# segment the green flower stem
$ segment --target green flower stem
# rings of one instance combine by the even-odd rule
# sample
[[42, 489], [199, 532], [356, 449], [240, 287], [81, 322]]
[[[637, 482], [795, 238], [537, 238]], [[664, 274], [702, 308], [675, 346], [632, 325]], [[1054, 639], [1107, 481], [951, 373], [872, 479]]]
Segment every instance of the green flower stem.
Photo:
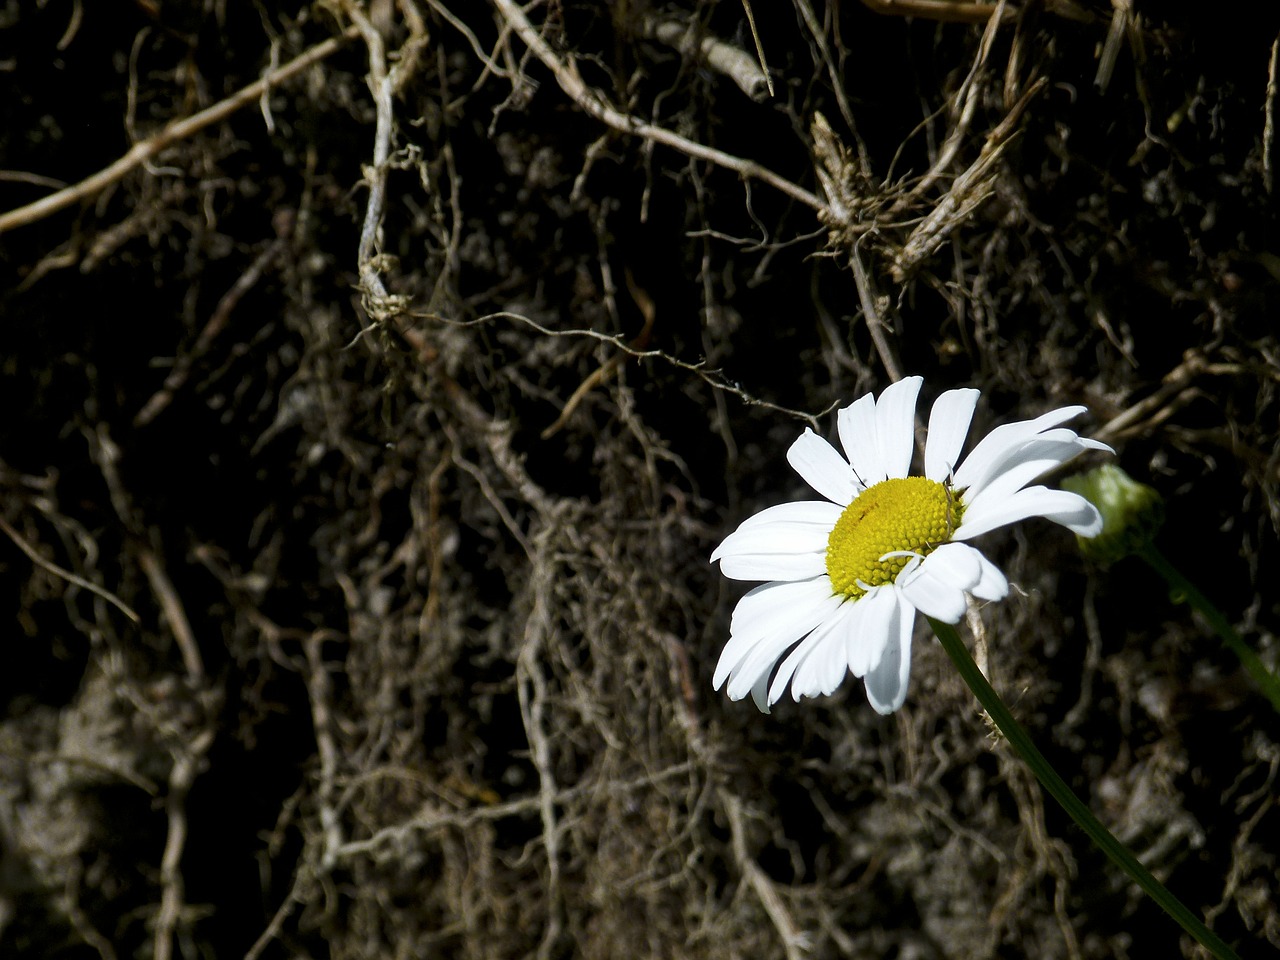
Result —
[[1268, 698], [1276, 711], [1280, 713], [1280, 682], [1239, 634], [1223, 614], [1153, 546], [1149, 543], [1136, 553], [1163, 577], [1175, 593], [1179, 594], [1200, 613], [1230, 649], [1234, 651], [1243, 666]]
[[1133, 880], [1152, 899], [1219, 960], [1239, 960], [1238, 955], [1198, 919], [1183, 903], [1170, 893], [1092, 813], [1061, 778], [1039, 751], [980, 671], [953, 626], [928, 618], [932, 628], [968, 686], [1009, 743], [1033, 771], [1043, 786], [1103, 852]]

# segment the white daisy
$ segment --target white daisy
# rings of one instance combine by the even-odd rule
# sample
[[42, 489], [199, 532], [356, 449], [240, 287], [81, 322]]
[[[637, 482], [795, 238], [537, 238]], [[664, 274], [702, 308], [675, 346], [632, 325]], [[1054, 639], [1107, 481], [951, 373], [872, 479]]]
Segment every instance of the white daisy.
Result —
[[951, 389], [937, 398], [930, 415], [922, 476], [911, 476], [916, 401], [923, 379], [912, 376], [886, 388], [877, 401], [870, 393], [837, 413], [837, 427], [845, 456], [807, 428], [788, 450], [787, 461], [825, 500], [788, 503], [768, 508], [743, 522], [711, 555], [732, 579], [772, 581], [748, 591], [733, 611], [730, 636], [714, 672], [714, 688], [725, 685], [732, 701], [750, 694], [764, 713], [790, 686], [793, 698], [832, 694], [848, 672], [864, 679], [869, 702], [880, 714], [894, 713], [904, 702], [908, 688], [912, 635], [916, 610], [940, 621], [957, 623], [966, 610], [966, 593], [983, 600], [1002, 600], [1009, 589], [1004, 574], [966, 541], [1007, 524], [1032, 517], [1044, 517], [1087, 537], [1098, 533], [1103, 522], [1095, 506], [1075, 493], [1027, 484], [1086, 449], [1111, 450], [1060, 425], [1085, 411], [1083, 406], [1062, 407], [1037, 418], [996, 427], [959, 461], [979, 393], [976, 389]]

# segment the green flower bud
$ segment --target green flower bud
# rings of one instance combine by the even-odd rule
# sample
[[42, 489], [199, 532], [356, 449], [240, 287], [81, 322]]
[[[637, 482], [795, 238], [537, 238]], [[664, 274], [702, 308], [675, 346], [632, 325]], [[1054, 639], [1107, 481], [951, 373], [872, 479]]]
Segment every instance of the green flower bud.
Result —
[[1103, 530], [1093, 538], [1077, 537], [1078, 546], [1084, 556], [1105, 566], [1139, 552], [1149, 545], [1164, 522], [1165, 513], [1163, 499], [1155, 489], [1132, 479], [1124, 470], [1114, 464], [1108, 463], [1086, 472], [1064, 479], [1060, 486], [1087, 499], [1099, 510], [1103, 519]]

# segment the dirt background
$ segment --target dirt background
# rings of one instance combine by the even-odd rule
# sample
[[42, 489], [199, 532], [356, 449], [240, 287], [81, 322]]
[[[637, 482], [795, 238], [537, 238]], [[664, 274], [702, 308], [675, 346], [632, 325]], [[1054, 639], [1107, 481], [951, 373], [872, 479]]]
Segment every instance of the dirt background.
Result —
[[[1080, 429], [1114, 444], [1121, 464], [1168, 499], [1162, 549], [1213, 597], [1275, 668], [1280, 457], [1276, 155], [1278, 14], [1265, 5], [1044, 0], [994, 9], [917, 0], [911, 17], [849, 0], [750, 4], [774, 91], [769, 95], [743, 3], [426, 0], [268, 4], [215, 0], [9, 0], [0, 7], [0, 211], [0, 364], [0, 954], [52, 958], [715, 957], [1086, 958], [1195, 956], [1172, 923], [1117, 876], [998, 741], [921, 623], [908, 705], [881, 719], [852, 679], [833, 697], [760, 713], [709, 688], [740, 585], [723, 580], [706, 557], [743, 516], [809, 492], [784, 463], [785, 448], [806, 423], [828, 433], [831, 409], [908, 372], [926, 375], [924, 403], [952, 385], [983, 389], [975, 430], [1072, 402], [1089, 406]], [[1016, 588], [981, 616], [991, 678], [1063, 774], [1115, 832], [1246, 958], [1280, 949], [1278, 893], [1280, 721], [1218, 642], [1138, 561], [1091, 568], [1063, 530], [1040, 520], [983, 539]]]

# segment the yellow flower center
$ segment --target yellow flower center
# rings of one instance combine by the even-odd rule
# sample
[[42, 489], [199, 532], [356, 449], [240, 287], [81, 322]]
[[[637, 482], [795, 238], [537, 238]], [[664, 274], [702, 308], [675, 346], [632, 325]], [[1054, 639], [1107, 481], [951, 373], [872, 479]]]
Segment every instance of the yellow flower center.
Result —
[[939, 546], [949, 541], [961, 518], [963, 506], [957, 492], [946, 485], [923, 477], [914, 476], [884, 480], [866, 489], [842, 513], [829, 537], [826, 556], [827, 570], [836, 593], [852, 599], [861, 598], [872, 587], [892, 582], [909, 560], [909, 556], [896, 556], [881, 560], [885, 554], [901, 550], [926, 556]]

